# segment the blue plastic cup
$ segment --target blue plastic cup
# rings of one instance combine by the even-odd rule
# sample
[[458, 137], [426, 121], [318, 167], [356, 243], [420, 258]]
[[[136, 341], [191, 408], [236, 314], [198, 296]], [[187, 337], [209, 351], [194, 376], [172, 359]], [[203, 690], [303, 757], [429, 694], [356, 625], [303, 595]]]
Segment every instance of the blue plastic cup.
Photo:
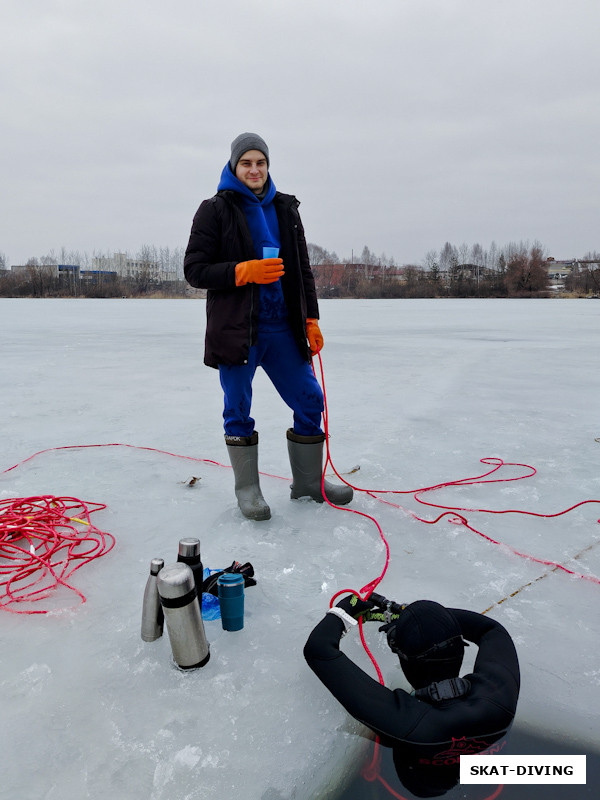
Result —
[[263, 259], [278, 258], [279, 256], [279, 248], [275, 247], [263, 247]]
[[244, 625], [244, 576], [238, 573], [224, 573], [217, 579], [217, 585], [221, 614], [222, 626], [224, 630], [231, 631], [241, 630]]

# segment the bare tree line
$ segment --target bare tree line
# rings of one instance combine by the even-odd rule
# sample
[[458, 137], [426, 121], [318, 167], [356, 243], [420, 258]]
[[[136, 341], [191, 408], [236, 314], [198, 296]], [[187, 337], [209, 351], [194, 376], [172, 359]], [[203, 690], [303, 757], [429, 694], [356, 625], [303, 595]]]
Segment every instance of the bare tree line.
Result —
[[[157, 295], [162, 296], [185, 296], [187, 288], [183, 275], [183, 265], [184, 249], [143, 245], [136, 254], [95, 251], [91, 254], [62, 247], [59, 251], [51, 250], [43, 256], [29, 258], [26, 263], [8, 271], [6, 257], [0, 252], [0, 296], [67, 297], [108, 297]], [[116, 255], [122, 256], [125, 262], [135, 263], [136, 268], [122, 275], [114, 264]]]
[[[487, 250], [478, 243], [456, 246], [448, 242], [438, 251], [428, 250], [421, 265], [411, 264], [397, 268], [394, 263], [386, 263], [385, 253], [378, 257], [365, 246], [357, 262], [339, 260], [336, 254], [316, 245], [309, 245], [309, 254], [321, 296], [382, 298], [395, 297], [542, 297], [550, 295], [549, 263], [544, 246], [539, 242], [521, 242], [509, 242], [500, 248], [494, 241]], [[574, 261], [572, 270], [565, 280], [565, 291], [575, 294], [586, 294], [599, 291], [600, 275], [600, 255], [594, 252]], [[343, 264], [343, 277], [335, 268]]]
[[[455, 246], [447, 241], [439, 251], [431, 250], [426, 253], [421, 264], [408, 264], [400, 267], [384, 253], [378, 255], [365, 246], [356, 258], [340, 259], [336, 253], [314, 243], [308, 243], [309, 257], [320, 297], [392, 298], [397, 297], [544, 297], [550, 294], [548, 262], [543, 245], [537, 241], [532, 244], [528, 242], [512, 242], [500, 247], [493, 241], [487, 250], [478, 243]], [[63, 247], [40, 257], [32, 257], [17, 271], [7, 270], [7, 257], [0, 251], [0, 296], [66, 297], [185, 296], [191, 291], [183, 277], [184, 249], [144, 245], [131, 258], [136, 265], [133, 273], [123, 276], [112, 270], [93, 268], [99, 263], [110, 264], [114, 254], [95, 251], [91, 254]], [[570, 274], [565, 277], [565, 291], [577, 295], [600, 294], [600, 254], [593, 251], [574, 261]], [[78, 272], [65, 270], [60, 274], [50, 268], [59, 265], [73, 265], [79, 268]], [[168, 274], [176, 280], [160, 280]]]

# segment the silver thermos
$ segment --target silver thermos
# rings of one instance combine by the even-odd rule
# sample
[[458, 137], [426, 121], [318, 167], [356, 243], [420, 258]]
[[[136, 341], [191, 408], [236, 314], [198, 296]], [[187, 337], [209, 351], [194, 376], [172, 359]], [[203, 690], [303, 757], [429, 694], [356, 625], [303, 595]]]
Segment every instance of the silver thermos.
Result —
[[141, 630], [141, 637], [143, 641], [149, 642], [154, 641], [162, 636], [164, 619], [163, 610], [160, 602], [157, 585], [157, 576], [164, 566], [164, 559], [156, 558], [151, 560], [150, 571], [145, 588], [143, 600]]
[[210, 652], [204, 629], [201, 613], [201, 595], [199, 596], [191, 567], [181, 561], [162, 568], [157, 578], [157, 586], [175, 662], [183, 669], [190, 669], [204, 666], [210, 658]]

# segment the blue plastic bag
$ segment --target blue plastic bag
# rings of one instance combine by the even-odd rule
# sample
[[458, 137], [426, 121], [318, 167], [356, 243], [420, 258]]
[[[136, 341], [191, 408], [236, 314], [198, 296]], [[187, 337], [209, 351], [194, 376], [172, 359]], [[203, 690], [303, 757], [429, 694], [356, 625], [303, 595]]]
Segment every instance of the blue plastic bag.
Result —
[[[217, 620], [221, 618], [219, 599], [210, 593], [202, 593], [202, 616], [203, 620]], [[205, 580], [212, 574], [223, 571], [220, 569], [210, 569], [204, 566], [203, 575], [203, 580]]]

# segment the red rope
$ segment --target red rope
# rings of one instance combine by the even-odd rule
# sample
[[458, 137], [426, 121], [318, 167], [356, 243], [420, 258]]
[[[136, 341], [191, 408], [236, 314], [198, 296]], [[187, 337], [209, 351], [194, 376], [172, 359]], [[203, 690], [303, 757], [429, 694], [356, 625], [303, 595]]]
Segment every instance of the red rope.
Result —
[[[552, 513], [543, 513], [512, 509], [500, 510], [441, 505], [423, 499], [422, 495], [449, 487], [511, 482], [527, 479], [537, 475], [537, 470], [530, 465], [510, 462], [504, 462], [501, 458], [489, 457], [481, 459], [480, 463], [493, 467], [479, 475], [444, 482], [430, 486], [407, 490], [365, 489], [352, 484], [339, 474], [332, 462], [329, 447], [328, 410], [325, 398], [324, 426], [327, 437], [327, 462], [335, 474], [341, 481], [356, 491], [364, 493], [380, 502], [406, 512], [418, 521], [430, 525], [436, 524], [446, 517], [452, 524], [461, 525], [495, 545], [501, 546], [519, 557], [557, 569], [581, 579], [600, 584], [600, 578], [571, 570], [558, 562], [549, 559], [539, 558], [494, 539], [471, 525], [465, 516], [456, 512], [469, 512], [489, 514], [517, 514], [547, 519], [563, 516], [578, 508], [591, 504], [600, 505], [600, 500], [592, 499], [579, 502], [563, 510]], [[409, 495], [419, 504], [443, 511], [434, 519], [428, 520], [401, 506], [378, 496], [382, 494]], [[386, 547], [387, 558], [382, 574], [361, 590], [372, 592], [385, 575], [389, 562], [389, 547], [380, 526], [373, 517], [353, 509], [333, 506], [342, 510], [353, 512], [373, 520]], [[527, 470], [526, 474], [510, 477], [488, 479], [503, 467], [517, 467]], [[326, 399], [322, 360], [318, 353], [323, 392]], [[325, 469], [322, 481], [323, 487]]]
[[87, 599], [69, 580], [76, 571], [86, 564], [106, 554], [114, 547], [115, 541], [113, 536], [98, 529], [90, 522], [90, 514], [107, 507], [103, 504], [86, 502], [74, 498], [45, 495], [22, 498], [0, 500], [0, 609], [21, 614], [49, 614], [50, 608], [31, 608], [28, 604], [50, 598], [61, 586], [75, 593], [83, 604]]

